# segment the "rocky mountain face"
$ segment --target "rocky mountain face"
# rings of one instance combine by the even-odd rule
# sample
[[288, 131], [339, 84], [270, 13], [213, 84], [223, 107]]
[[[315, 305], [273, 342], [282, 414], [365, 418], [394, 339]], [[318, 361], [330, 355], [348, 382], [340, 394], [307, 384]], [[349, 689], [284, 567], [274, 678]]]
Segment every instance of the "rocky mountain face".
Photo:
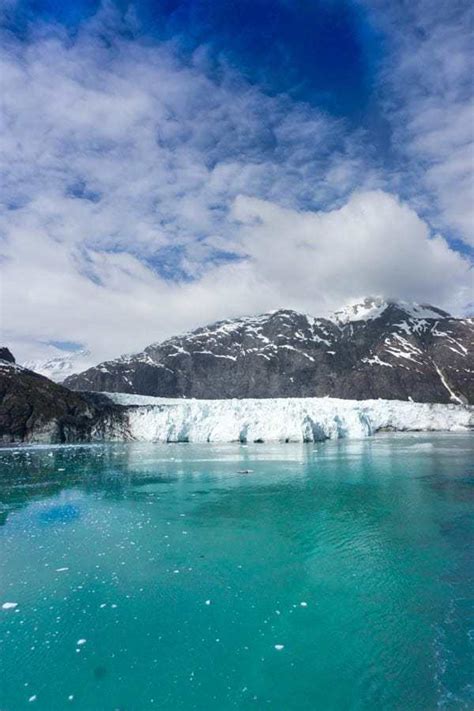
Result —
[[219, 399], [232, 398], [319, 397], [326, 396], [350, 399], [384, 398], [428, 402], [474, 403], [474, 323], [472, 319], [458, 319], [435, 307], [378, 299], [367, 300], [337, 312], [330, 318], [317, 318], [290, 310], [281, 310], [259, 316], [223, 321], [148, 347], [143, 352], [103, 363], [65, 380], [65, 385], [74, 390], [119, 392], [168, 397], [186, 397]]
[[0, 348], [0, 443], [23, 442], [37, 442], [54, 443], [87, 441], [106, 438], [108, 429], [122, 417], [122, 408], [109, 403], [103, 404], [99, 398], [72, 392], [40, 375], [17, 365], [11, 353], [5, 348]]
[[4, 347], [0, 347], [0, 361], [4, 361], [8, 363], [15, 363], [15, 359], [14, 357], [8, 348]]

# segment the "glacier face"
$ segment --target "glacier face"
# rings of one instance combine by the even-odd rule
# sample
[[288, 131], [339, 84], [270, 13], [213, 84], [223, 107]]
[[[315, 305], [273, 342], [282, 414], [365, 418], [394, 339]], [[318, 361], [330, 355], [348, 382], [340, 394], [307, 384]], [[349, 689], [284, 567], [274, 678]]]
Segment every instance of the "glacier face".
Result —
[[116, 393], [105, 393], [113, 402], [127, 407], [124, 419], [125, 427], [111, 434], [112, 438], [162, 442], [313, 442], [339, 438], [363, 438], [382, 430], [403, 431], [457, 431], [464, 432], [474, 425], [474, 407], [448, 404], [431, 404], [389, 400], [369, 400], [361, 401], [326, 398], [239, 399], [223, 400], [167, 399]]

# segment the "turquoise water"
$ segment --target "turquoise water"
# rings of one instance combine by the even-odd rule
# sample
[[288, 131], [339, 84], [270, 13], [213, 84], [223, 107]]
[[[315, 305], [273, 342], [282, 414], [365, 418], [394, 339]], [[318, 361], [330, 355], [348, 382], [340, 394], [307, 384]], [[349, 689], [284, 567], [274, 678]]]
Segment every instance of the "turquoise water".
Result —
[[[361, 441], [328, 442], [318, 445], [121, 445], [0, 450], [0, 710], [26, 709], [103, 711], [268, 709], [301, 711], [474, 709], [473, 659], [474, 513], [473, 439], [463, 435], [388, 435]], [[6, 601], [17, 605], [2, 609]]]

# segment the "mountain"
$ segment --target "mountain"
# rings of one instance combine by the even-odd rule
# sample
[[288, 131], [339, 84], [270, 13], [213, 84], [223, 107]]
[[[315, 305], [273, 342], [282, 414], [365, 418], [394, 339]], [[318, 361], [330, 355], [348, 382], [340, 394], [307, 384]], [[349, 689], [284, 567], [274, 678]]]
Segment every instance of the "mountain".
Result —
[[0, 348], [0, 443], [21, 442], [36, 442], [53, 443], [87, 441], [104, 438], [110, 427], [120, 422], [122, 417], [122, 408], [109, 403], [104, 404], [97, 398], [73, 392], [39, 374], [33, 372], [15, 363], [15, 359], [7, 348]]
[[30, 360], [23, 363], [23, 367], [45, 376], [58, 383], [62, 383], [66, 377], [85, 369], [91, 362], [91, 355], [88, 350], [80, 350], [66, 353], [58, 351], [58, 354], [42, 360]]
[[16, 442], [43, 443], [128, 441], [183, 442], [313, 442], [342, 437], [366, 437], [381, 431], [469, 431], [473, 426], [473, 407], [465, 405], [421, 403], [381, 400], [352, 401], [347, 399], [322, 398], [262, 399], [227, 399], [201, 400], [180, 398], [168, 399], [121, 393], [76, 393], [16, 364], [8, 349], [0, 349], [0, 426], [0, 444]]
[[235, 398], [310, 397], [326, 396], [357, 400], [375, 398], [437, 402], [474, 403], [474, 324], [472, 319], [458, 319], [435, 307], [369, 297], [336, 313], [331, 318], [317, 318], [291, 310], [281, 310], [254, 317], [222, 321], [147, 347], [143, 352], [108, 361], [64, 380], [67, 387], [76, 390], [119, 392], [168, 397], [187, 397], [217, 399]]

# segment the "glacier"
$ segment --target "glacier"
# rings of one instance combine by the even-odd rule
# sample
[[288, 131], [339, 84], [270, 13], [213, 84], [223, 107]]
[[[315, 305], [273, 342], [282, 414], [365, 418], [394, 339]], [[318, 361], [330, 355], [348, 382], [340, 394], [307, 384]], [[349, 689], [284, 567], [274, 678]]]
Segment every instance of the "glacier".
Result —
[[341, 438], [364, 438], [381, 431], [441, 431], [464, 432], [474, 427], [474, 407], [466, 405], [422, 403], [392, 400], [348, 400], [332, 398], [294, 398], [206, 400], [152, 397], [119, 393], [102, 393], [110, 400], [125, 407], [125, 417], [118, 430], [110, 432], [112, 438], [140, 441], [163, 442], [223, 443], [228, 442], [312, 442]]

